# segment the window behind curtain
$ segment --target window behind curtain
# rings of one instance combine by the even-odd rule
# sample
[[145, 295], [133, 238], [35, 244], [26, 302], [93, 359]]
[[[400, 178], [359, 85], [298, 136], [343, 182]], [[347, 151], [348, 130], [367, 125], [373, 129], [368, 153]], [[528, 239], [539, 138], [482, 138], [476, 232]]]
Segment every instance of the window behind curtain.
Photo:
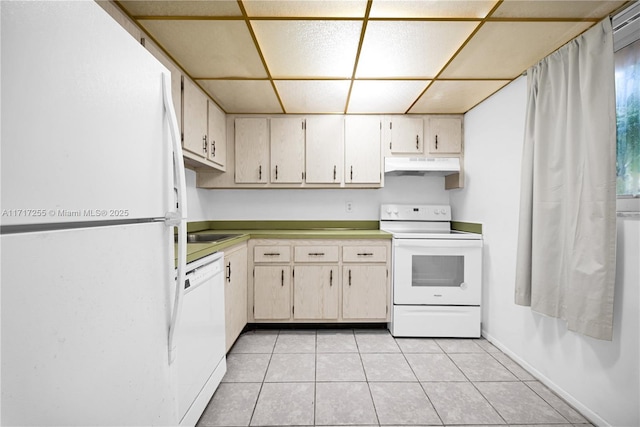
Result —
[[617, 196], [640, 196], [640, 8], [637, 4], [615, 17], [613, 21], [614, 33], [616, 96], [617, 133]]

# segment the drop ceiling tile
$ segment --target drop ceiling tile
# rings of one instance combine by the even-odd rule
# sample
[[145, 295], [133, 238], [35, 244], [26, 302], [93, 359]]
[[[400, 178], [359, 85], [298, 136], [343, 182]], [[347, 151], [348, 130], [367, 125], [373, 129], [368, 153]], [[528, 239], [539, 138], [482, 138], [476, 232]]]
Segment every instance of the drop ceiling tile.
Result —
[[473, 79], [492, 78], [499, 78], [512, 79], [543, 58], [594, 24], [590, 22], [487, 22], [442, 73], [441, 78], [469, 78]]
[[359, 41], [362, 21], [349, 21], [311, 20], [261, 21], [251, 21], [259, 45], [271, 74], [273, 78], [285, 79], [289, 78], [328, 77], [351, 77], [353, 69]]
[[348, 113], [397, 113], [404, 114], [421, 93], [427, 86], [430, 81], [424, 80], [406, 80], [402, 81], [384, 80], [358, 80], [354, 82], [348, 108]]
[[140, 20], [143, 26], [173, 57], [193, 78], [216, 77], [238, 77], [263, 78], [267, 75], [248, 29], [244, 21], [188, 20]]
[[181, 1], [133, 0], [118, 1], [132, 16], [243, 16], [236, 0], [196, 1]]
[[426, 0], [422, 1], [408, 0], [375, 0], [372, 4], [370, 15], [371, 18], [484, 18], [494, 6], [498, 0], [456, 1]]
[[435, 77], [440, 70], [476, 27], [479, 22], [471, 22], [397, 21], [372, 21], [368, 24], [358, 65], [356, 78], [420, 78], [427, 79]]
[[553, 0], [505, 0], [494, 13], [491, 17], [505, 18], [601, 18], [614, 11], [625, 3], [625, 1], [596, 1], [592, 0], [584, 1], [573, 1], [565, 0], [561, 1]]
[[365, 14], [367, 1], [365, 0], [324, 0], [320, 1], [298, 0], [273, 0], [269, 1], [259, 0], [244, 0], [243, 3], [248, 16], [251, 17], [336, 17], [363, 18]]
[[411, 109], [409, 113], [424, 114], [442, 113], [455, 114], [464, 113], [495, 92], [502, 87], [509, 83], [509, 80], [502, 80], [498, 81], [435, 81]]
[[235, 113], [283, 113], [272, 86], [268, 80], [198, 80], [197, 82], [215, 99], [225, 112], [230, 114]]
[[349, 80], [320, 81], [314, 80], [276, 80], [275, 84], [285, 109], [287, 113], [343, 113], [346, 103], [350, 84]]

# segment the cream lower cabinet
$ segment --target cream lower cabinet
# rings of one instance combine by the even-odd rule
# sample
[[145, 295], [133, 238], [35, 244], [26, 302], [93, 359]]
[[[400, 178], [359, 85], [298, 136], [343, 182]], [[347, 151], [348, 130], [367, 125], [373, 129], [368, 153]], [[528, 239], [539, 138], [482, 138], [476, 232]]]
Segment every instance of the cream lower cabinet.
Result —
[[253, 272], [249, 274], [249, 322], [263, 323], [286, 322], [385, 322], [389, 320], [388, 310], [390, 290], [389, 272], [390, 264], [390, 239], [339, 240], [321, 239], [252, 239], [249, 244], [250, 263]]
[[253, 246], [253, 273], [252, 277], [253, 291], [253, 319], [258, 320], [289, 320], [291, 316], [291, 269], [290, 244], [258, 244]]
[[389, 248], [382, 246], [349, 245], [343, 247], [342, 308], [342, 319], [353, 321], [366, 320], [376, 320], [386, 321], [389, 317], [388, 259]]
[[339, 317], [339, 279], [338, 275], [339, 269], [339, 245], [328, 245], [324, 246], [299, 244], [294, 246], [294, 258], [295, 262], [293, 276], [293, 320], [330, 320], [337, 321]]
[[228, 352], [247, 323], [247, 244], [243, 243], [232, 247], [224, 251], [225, 276], [225, 327], [226, 349]]
[[304, 265], [295, 267], [294, 276], [293, 316], [294, 320], [332, 320], [337, 321], [339, 314], [339, 287], [338, 266], [328, 266]]

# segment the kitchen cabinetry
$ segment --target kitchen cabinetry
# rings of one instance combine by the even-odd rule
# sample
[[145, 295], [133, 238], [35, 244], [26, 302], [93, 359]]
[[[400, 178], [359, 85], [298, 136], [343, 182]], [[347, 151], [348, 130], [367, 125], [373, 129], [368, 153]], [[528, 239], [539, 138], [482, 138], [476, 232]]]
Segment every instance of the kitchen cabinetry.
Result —
[[249, 308], [249, 322], [287, 322], [387, 322], [390, 288], [388, 272], [390, 265], [390, 239], [342, 239], [252, 239], [249, 243], [250, 264], [253, 274], [249, 274]]
[[255, 320], [288, 320], [291, 316], [291, 287], [290, 246], [286, 245], [258, 245], [253, 248], [254, 255], [253, 280], [253, 316]]
[[225, 277], [225, 331], [226, 351], [228, 352], [240, 334], [247, 323], [247, 242], [234, 246], [224, 251]]
[[208, 147], [207, 136], [207, 98], [195, 84], [190, 80], [186, 78], [183, 81], [183, 149], [197, 155], [202, 158], [207, 158]]
[[271, 172], [270, 179], [272, 183], [302, 183], [304, 175], [304, 151], [305, 145], [304, 120], [300, 118], [272, 118], [270, 121], [270, 154]]
[[387, 264], [388, 254], [388, 248], [379, 246], [375, 247], [360, 245], [343, 247], [343, 294], [342, 316], [346, 320], [378, 320], [383, 321], [388, 320], [388, 268]]
[[339, 282], [338, 271], [339, 249], [338, 245], [326, 246], [312, 246], [296, 245], [295, 250], [295, 263], [293, 275], [293, 319], [298, 320], [337, 320], [339, 315]]
[[399, 116], [393, 117], [389, 120], [389, 130], [388, 134], [390, 139], [389, 144], [389, 149], [392, 154], [418, 154], [423, 153], [424, 146], [423, 135], [423, 118], [412, 118]]
[[429, 120], [429, 153], [434, 154], [460, 154], [462, 150], [462, 118], [456, 117], [431, 117]]
[[343, 180], [344, 149], [343, 138], [344, 135], [343, 116], [314, 116], [306, 119], [306, 183], [315, 184], [340, 184]]
[[208, 119], [208, 124], [207, 128], [208, 132], [208, 140], [209, 146], [208, 148], [209, 160], [224, 168], [226, 163], [226, 125], [225, 114], [210, 100], [207, 101]]
[[374, 116], [345, 116], [345, 182], [356, 184], [380, 184], [382, 180], [381, 167], [381, 121], [380, 117]]
[[268, 182], [269, 167], [269, 143], [268, 118], [235, 118], [235, 183], [264, 183]]

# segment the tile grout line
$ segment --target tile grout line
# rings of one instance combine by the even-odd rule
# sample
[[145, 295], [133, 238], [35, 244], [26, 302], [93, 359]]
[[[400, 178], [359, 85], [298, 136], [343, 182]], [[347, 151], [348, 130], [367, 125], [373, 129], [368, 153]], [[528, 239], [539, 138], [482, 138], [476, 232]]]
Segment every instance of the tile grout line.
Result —
[[280, 334], [280, 331], [277, 332], [273, 346], [269, 355], [269, 360], [262, 379], [258, 392], [251, 416], [247, 427], [252, 425], [252, 423], [260, 396], [262, 392], [263, 387], [265, 383], [267, 373], [269, 369], [274, 352], [276, 344]]

